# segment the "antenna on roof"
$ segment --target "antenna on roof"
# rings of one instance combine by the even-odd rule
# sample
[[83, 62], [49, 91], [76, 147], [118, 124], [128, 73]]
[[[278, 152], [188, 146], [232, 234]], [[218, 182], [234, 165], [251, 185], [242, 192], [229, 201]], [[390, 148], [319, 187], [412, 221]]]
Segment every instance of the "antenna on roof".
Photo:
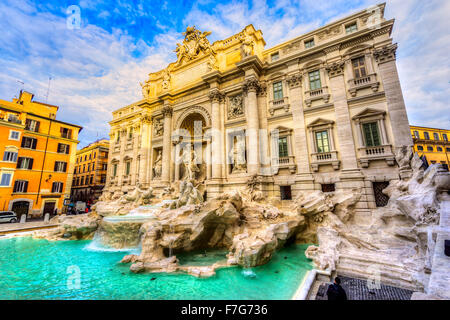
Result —
[[48, 101], [49, 94], [50, 90], [50, 83], [52, 78], [50, 76], [48, 82], [48, 87], [46, 97], [45, 103], [49, 102]]
[[16, 81], [21, 84], [21, 91], [20, 89], [21, 93], [24, 89], [24, 82], [19, 80]]

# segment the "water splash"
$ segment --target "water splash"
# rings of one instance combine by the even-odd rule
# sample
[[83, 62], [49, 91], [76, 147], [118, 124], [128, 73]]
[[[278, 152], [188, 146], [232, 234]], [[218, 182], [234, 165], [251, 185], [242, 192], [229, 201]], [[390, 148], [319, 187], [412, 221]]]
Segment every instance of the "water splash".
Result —
[[243, 269], [241, 273], [244, 277], [251, 278], [256, 278], [256, 273], [251, 269], [246, 269], [248, 268], [244, 269]]
[[138, 254], [141, 252], [142, 248], [142, 242], [140, 241], [138, 246], [136, 247], [119, 248], [115, 248], [107, 246], [102, 243], [100, 233], [96, 232], [92, 241], [83, 248], [83, 250], [89, 251], [100, 252], [128, 252], [131, 254]]

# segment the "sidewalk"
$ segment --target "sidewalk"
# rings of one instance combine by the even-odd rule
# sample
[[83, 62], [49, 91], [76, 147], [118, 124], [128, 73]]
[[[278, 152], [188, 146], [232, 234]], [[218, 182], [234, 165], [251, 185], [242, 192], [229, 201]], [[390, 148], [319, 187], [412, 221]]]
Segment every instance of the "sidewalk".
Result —
[[0, 224], [0, 235], [3, 235], [11, 233], [19, 232], [23, 232], [37, 230], [42, 229], [53, 228], [58, 226], [58, 224], [54, 224], [46, 223], [43, 221], [30, 221], [32, 222], [18, 223], [4, 223]]

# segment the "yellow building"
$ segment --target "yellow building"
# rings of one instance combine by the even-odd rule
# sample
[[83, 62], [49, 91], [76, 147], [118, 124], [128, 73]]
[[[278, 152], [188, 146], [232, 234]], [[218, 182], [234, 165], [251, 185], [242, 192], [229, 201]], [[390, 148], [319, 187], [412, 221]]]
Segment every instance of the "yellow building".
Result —
[[448, 169], [450, 158], [450, 144], [449, 140], [450, 134], [450, 130], [416, 126], [411, 126], [410, 128], [414, 143], [414, 150], [421, 156], [425, 155], [429, 165], [430, 164], [441, 163]]
[[21, 91], [19, 98], [11, 101], [0, 100], [0, 210], [11, 210], [16, 212], [19, 216], [23, 214], [34, 216], [39, 216], [45, 213], [61, 212], [64, 204], [64, 199], [69, 199], [79, 133], [82, 127], [55, 119], [59, 107], [35, 101], [32, 93]]
[[77, 151], [72, 185], [71, 200], [74, 201], [95, 202], [101, 194], [106, 182], [109, 145], [109, 140], [105, 139], [100, 139]]

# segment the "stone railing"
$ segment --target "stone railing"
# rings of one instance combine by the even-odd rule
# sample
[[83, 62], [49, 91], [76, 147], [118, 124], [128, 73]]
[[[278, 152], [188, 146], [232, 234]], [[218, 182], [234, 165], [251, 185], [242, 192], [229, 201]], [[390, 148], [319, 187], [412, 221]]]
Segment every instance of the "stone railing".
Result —
[[369, 162], [375, 160], [385, 160], [389, 166], [393, 166], [395, 163], [395, 158], [392, 149], [391, 145], [379, 145], [381, 146], [360, 147], [358, 150], [359, 161], [362, 167], [366, 169], [369, 165]]
[[318, 171], [320, 165], [332, 165], [334, 170], [338, 170], [339, 168], [340, 162], [338, 159], [337, 155], [337, 151], [331, 151], [329, 152], [324, 152], [312, 153], [311, 155], [312, 159], [311, 164], [313, 171]]
[[330, 98], [328, 87], [324, 86], [324, 87], [318, 89], [310, 90], [305, 92], [305, 102], [306, 106], [310, 107], [313, 101], [323, 99], [324, 103], [328, 103]]
[[356, 96], [357, 90], [368, 88], [370, 87], [374, 93], [375, 92], [378, 91], [379, 86], [379, 82], [376, 79], [376, 74], [372, 74], [363, 77], [352, 79], [351, 78], [348, 82], [349, 92], [353, 97]]
[[289, 156], [285, 157], [276, 157], [272, 159], [272, 167], [274, 174], [278, 174], [279, 169], [281, 168], [281, 169], [285, 168], [289, 169], [290, 173], [294, 174], [296, 171], [295, 157], [293, 156]]
[[131, 176], [129, 175], [124, 175], [122, 181], [122, 185], [127, 185], [131, 183]]
[[288, 97], [282, 97], [284, 98], [269, 101], [269, 112], [271, 116], [273, 116], [276, 110], [283, 109], [286, 113], [289, 112], [290, 106]]

